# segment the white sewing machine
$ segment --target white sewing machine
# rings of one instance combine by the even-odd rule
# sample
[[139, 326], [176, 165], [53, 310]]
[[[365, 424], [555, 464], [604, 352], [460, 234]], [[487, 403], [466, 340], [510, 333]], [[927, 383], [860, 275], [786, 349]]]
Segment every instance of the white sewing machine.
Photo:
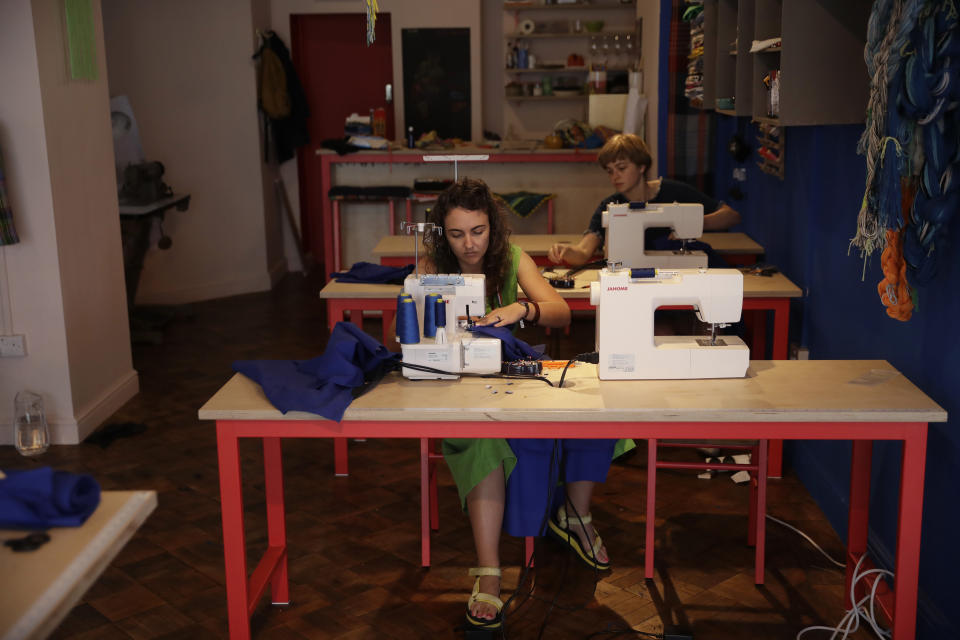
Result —
[[620, 204], [610, 204], [602, 214], [602, 225], [606, 230], [606, 260], [631, 267], [678, 268], [707, 267], [707, 255], [702, 251], [691, 251], [682, 246], [680, 250], [668, 251], [647, 250], [645, 246], [645, 231], [649, 228], [671, 228], [676, 238], [684, 241], [700, 238], [703, 233], [703, 205], [698, 203], [688, 204], [654, 204], [638, 202]]
[[[461, 372], [494, 373], [501, 370], [501, 340], [476, 335], [466, 329], [471, 318], [485, 315], [485, 276], [470, 274], [410, 275], [404, 280], [404, 292], [410, 294], [416, 306], [419, 334], [418, 342], [403, 343], [400, 313], [398, 308], [397, 340], [401, 343], [403, 364], [416, 364], [450, 372], [449, 375], [403, 367], [402, 374], [411, 379], [456, 379]], [[425, 335], [432, 333], [425, 324], [425, 302], [430, 294], [438, 294], [444, 301], [441, 321], [432, 323], [437, 325], [435, 336]]]
[[[656, 269], [617, 269], [605, 268], [600, 271], [598, 280], [591, 283], [591, 304], [597, 306], [596, 343], [599, 355], [598, 374], [599, 379], [686, 379], [744, 377], [749, 364], [749, 349], [739, 337], [726, 335], [716, 336], [716, 328], [740, 320], [743, 300], [743, 275], [736, 269], [680, 269], [667, 271]], [[714, 325], [712, 336], [654, 336], [654, 313], [657, 308], [669, 305], [693, 305], [700, 320]]]

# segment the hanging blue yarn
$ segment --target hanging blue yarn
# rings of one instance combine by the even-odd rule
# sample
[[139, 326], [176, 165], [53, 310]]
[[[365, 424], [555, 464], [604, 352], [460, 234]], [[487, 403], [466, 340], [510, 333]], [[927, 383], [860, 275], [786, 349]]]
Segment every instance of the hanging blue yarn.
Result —
[[919, 185], [904, 237], [903, 255], [908, 267], [908, 278], [913, 285], [922, 285], [930, 282], [936, 274], [949, 224], [960, 204], [960, 181], [953, 176], [960, 168], [960, 112], [956, 103], [960, 88], [960, 39], [957, 35], [958, 17], [951, 2], [930, 2], [919, 18], [919, 25], [911, 34], [910, 44], [912, 52], [904, 67], [904, 89], [898, 100], [905, 117], [917, 123], [924, 155]]

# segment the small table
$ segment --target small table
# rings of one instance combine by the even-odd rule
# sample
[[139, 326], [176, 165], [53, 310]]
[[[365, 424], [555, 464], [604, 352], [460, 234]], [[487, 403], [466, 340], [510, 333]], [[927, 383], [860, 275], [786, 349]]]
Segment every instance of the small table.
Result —
[[[0, 640], [24, 640], [45, 638], [56, 628], [157, 506], [156, 491], [103, 491], [99, 507], [81, 527], [55, 527], [48, 531], [51, 540], [35, 551], [17, 553], [4, 546], [0, 548], [0, 573], [6, 586], [0, 604]], [[24, 536], [25, 531], [0, 530], [0, 538], [5, 539]]]
[[[565, 163], [592, 164], [596, 162], [597, 154], [596, 150], [569, 149], [524, 151], [499, 150], [460, 145], [454, 149], [439, 151], [400, 148], [383, 151], [362, 151], [341, 155], [329, 149], [316, 149], [315, 154], [320, 163], [319, 185], [325, 195], [333, 185], [333, 168], [341, 165], [356, 164], [366, 164], [383, 165], [383, 172], [389, 172], [394, 164], [406, 164], [419, 165], [429, 162], [425, 157], [437, 158], [444, 155], [451, 158], [473, 155], [487, 156], [486, 162], [492, 164], [548, 164]], [[321, 201], [321, 213], [319, 224], [309, 224], [305, 233], [316, 256], [322, 252], [324, 258], [324, 274], [334, 273], [335, 259], [333, 225], [333, 205], [329, 198], [323, 197]], [[317, 176], [313, 174], [310, 178], [316, 180]]]
[[[745, 233], [733, 232], [712, 232], [703, 234], [701, 240], [709, 245], [731, 265], [755, 264], [759, 256], [764, 255], [764, 248]], [[550, 247], [559, 242], [578, 243], [583, 234], [515, 234], [509, 239], [533, 258], [535, 263], [541, 266], [548, 266], [552, 265], [547, 256]], [[414, 257], [414, 238], [410, 236], [393, 236], [384, 236], [373, 249], [372, 255], [379, 260], [381, 265], [392, 266], [402, 266], [413, 263]], [[424, 255], [424, 248], [421, 242], [418, 255]], [[603, 258], [598, 254], [597, 259]]]
[[[232, 640], [250, 639], [249, 617], [269, 585], [273, 603], [286, 603], [289, 598], [288, 565], [281, 438], [328, 437], [349, 438], [420, 438], [422, 454], [426, 452], [428, 438], [555, 438], [758, 439], [853, 440], [847, 540], [847, 595], [855, 564], [867, 551], [872, 441], [889, 439], [903, 444], [894, 591], [880, 597], [883, 608], [893, 614], [893, 640], [911, 640], [915, 636], [927, 429], [929, 422], [946, 422], [946, 412], [885, 361], [813, 361], [752, 361], [745, 379], [642, 381], [598, 381], [592, 364], [571, 369], [571, 388], [556, 389], [537, 381], [514, 381], [514, 394], [498, 394], [492, 402], [487, 379], [473, 378], [439, 381], [409, 381], [394, 373], [351, 404], [340, 423], [295, 410], [282, 414], [268, 402], [259, 385], [237, 373], [199, 411], [199, 419], [216, 421], [229, 630]], [[239, 444], [241, 438], [262, 439], [268, 535], [267, 550], [248, 575]], [[427, 457], [421, 455], [421, 529], [429, 529]], [[764, 519], [756, 519], [758, 552], [763, 554]], [[759, 500], [765, 500], [765, 482], [758, 489]]]
[[[191, 194], [175, 194], [150, 203], [140, 205], [123, 204], [119, 206], [128, 312], [131, 317], [131, 336], [134, 342], [162, 343], [162, 327], [169, 319], [165, 313], [160, 318], [140, 316], [134, 317], [134, 304], [145, 256], [149, 248], [151, 232], [155, 219], [163, 220], [166, 211], [174, 208], [179, 211], [186, 211], [189, 207]], [[165, 249], [170, 246], [161, 244], [160, 248]]]
[[[744, 320], [751, 332], [751, 354], [760, 355], [766, 352], [766, 312], [773, 311], [772, 360], [786, 360], [788, 355], [790, 299], [802, 297], [803, 291], [783, 274], [779, 272], [768, 276], [745, 273], [743, 309], [752, 313], [744, 314]], [[327, 302], [328, 327], [332, 331], [336, 323], [344, 320], [345, 314], [349, 310], [351, 322], [361, 328], [363, 311], [380, 311], [382, 315], [382, 335], [384, 344], [388, 343], [390, 329], [396, 310], [396, 299], [402, 288], [398, 285], [341, 283], [331, 280], [322, 289], [319, 296]], [[589, 311], [595, 309], [590, 303], [589, 283], [597, 279], [598, 270], [586, 270], [575, 276], [576, 286], [571, 289], [556, 289], [573, 310]], [[774, 439], [770, 441], [768, 475], [773, 478], [782, 477], [782, 440]], [[336, 475], [347, 475], [347, 444], [345, 439], [337, 439], [335, 443]], [[524, 295], [521, 289], [518, 295]]]

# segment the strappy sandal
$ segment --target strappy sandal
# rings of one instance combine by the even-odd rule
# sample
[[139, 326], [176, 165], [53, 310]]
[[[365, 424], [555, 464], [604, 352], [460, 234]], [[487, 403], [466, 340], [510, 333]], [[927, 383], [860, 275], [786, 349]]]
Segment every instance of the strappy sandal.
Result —
[[[485, 593], [479, 591], [480, 576], [492, 576], [501, 577], [501, 572], [500, 568], [494, 567], [469, 568], [468, 574], [477, 577], [470, 598], [468, 599], [466, 617], [468, 622], [476, 627], [491, 629], [495, 629], [500, 627], [502, 623], [502, 612], [503, 602], [498, 597]], [[473, 605], [478, 602], [481, 602], [495, 607], [497, 611], [496, 616], [492, 619], [479, 618], [472, 615], [471, 610]]]
[[568, 518], [565, 509], [565, 505], [560, 505], [555, 518], [551, 518], [548, 524], [548, 533], [571, 548], [580, 559], [590, 567], [600, 570], [606, 570], [610, 568], [610, 562], [601, 562], [596, 556], [603, 545], [599, 532], [594, 527], [594, 540], [590, 551], [584, 548], [578, 535], [569, 529], [570, 525], [586, 525], [592, 521], [592, 517], [589, 513], [579, 518]]

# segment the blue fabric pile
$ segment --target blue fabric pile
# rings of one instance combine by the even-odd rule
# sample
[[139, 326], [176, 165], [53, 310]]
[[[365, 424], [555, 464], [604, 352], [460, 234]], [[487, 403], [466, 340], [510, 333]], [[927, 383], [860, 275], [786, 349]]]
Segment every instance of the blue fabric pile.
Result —
[[402, 284], [404, 280], [414, 269], [414, 265], [410, 264], [402, 267], [394, 267], [379, 265], [372, 263], [361, 261], [353, 264], [347, 272], [334, 272], [328, 275], [337, 282], [348, 283], [393, 284]]
[[6, 477], [0, 480], [0, 528], [31, 529], [45, 529], [50, 527], [82, 525], [96, 509], [100, 501], [100, 487], [96, 480], [90, 475], [56, 471], [48, 466], [24, 471], [10, 470], [3, 471]]
[[380, 343], [350, 323], [337, 322], [323, 355], [306, 361], [286, 360], [254, 360], [233, 362], [233, 369], [260, 384], [268, 400], [283, 413], [293, 410], [310, 412], [339, 422], [352, 400], [378, 381], [400, 361], [400, 355], [390, 352]]

